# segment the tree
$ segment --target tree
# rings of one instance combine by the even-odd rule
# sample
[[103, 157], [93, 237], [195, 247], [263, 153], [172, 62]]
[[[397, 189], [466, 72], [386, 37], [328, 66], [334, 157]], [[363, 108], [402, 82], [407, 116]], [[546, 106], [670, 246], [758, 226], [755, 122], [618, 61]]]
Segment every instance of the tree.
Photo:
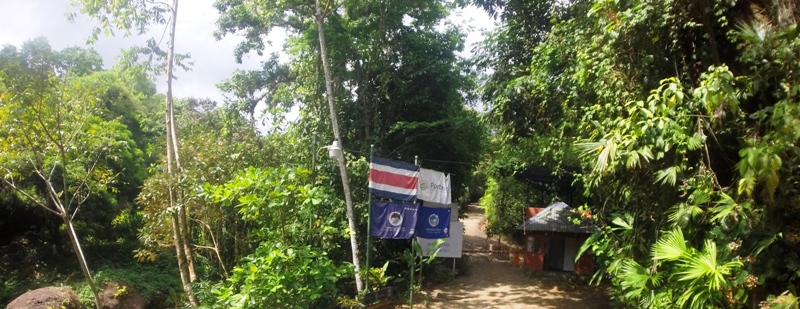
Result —
[[[233, 109], [218, 107], [216, 102], [206, 99], [179, 100], [176, 105], [176, 119], [184, 124], [179, 137], [183, 141], [182, 154], [192, 156], [192, 160], [183, 165], [184, 172], [180, 182], [176, 183], [184, 203], [193, 210], [187, 218], [200, 228], [192, 232], [193, 247], [197, 249], [197, 254], [206, 253], [207, 258], [217, 261], [220, 267], [211, 275], [225, 278], [229, 276], [230, 267], [253, 249], [249, 234], [251, 230], [240, 220], [232, 209], [223, 207], [205, 197], [202, 188], [207, 185], [219, 185], [232, 179], [238, 171], [253, 167], [278, 166], [282, 161], [286, 162], [281, 149], [259, 136], [254, 125]], [[140, 239], [145, 248], [138, 250], [137, 256], [141, 259], [154, 257], [158, 252], [153, 250], [172, 244], [171, 237], [170, 216], [165, 213], [169, 206], [166, 173], [162, 170], [153, 173], [145, 183], [137, 200], [146, 219], [140, 233]]]
[[[250, 10], [246, 7], [266, 6], [267, 10], [264, 15], [254, 17], [262, 22], [252, 26], [265, 34], [275, 27], [284, 27], [304, 30], [309, 30], [308, 25], [303, 25], [303, 19], [309, 20], [313, 19], [316, 26], [319, 52], [318, 56], [321, 60], [325, 78], [325, 91], [328, 103], [328, 108], [331, 125], [335, 141], [337, 141], [342, 148], [344, 143], [340, 133], [333, 84], [333, 79], [327, 53], [327, 45], [325, 41], [325, 27], [324, 22], [327, 15], [332, 14], [335, 9], [335, 3], [331, 1], [323, 7], [320, 1], [315, 1], [313, 5], [307, 1], [297, 1], [275, 4], [268, 4], [258, 1], [250, 3], [224, 1], [217, 4], [217, 8], [223, 13], [220, 19], [220, 26], [222, 33], [235, 32], [238, 24], [247, 22], [241, 19], [241, 15], [227, 15], [238, 9]], [[358, 292], [362, 292], [362, 284], [358, 251], [357, 231], [346, 161], [345, 157], [338, 157], [338, 162], [346, 204], [348, 221], [356, 285]], [[241, 56], [250, 50], [263, 48], [264, 44], [260, 35], [254, 35], [248, 43], [242, 43], [236, 52], [237, 61], [241, 61]], [[252, 94], [257, 89], [265, 86], [269, 83], [254, 83], [246, 93]], [[275, 71], [275, 65], [265, 66], [266, 70]], [[250, 98], [248, 106], [254, 106], [259, 102], [253, 102]], [[258, 13], [246, 10], [245, 14], [258, 14]], [[247, 29], [251, 31], [256, 29]]]
[[[288, 43], [287, 53], [293, 58], [289, 64], [277, 64], [274, 57], [263, 63], [263, 69], [252, 72], [237, 72], [230, 80], [223, 83], [223, 89], [232, 93], [231, 104], [251, 106], [265, 103], [268, 110], [285, 110], [287, 106], [301, 106], [301, 117], [291, 128], [306, 138], [318, 134], [327, 134], [361, 155], [368, 153], [371, 144], [375, 144], [379, 155], [410, 161], [417, 155], [423, 158], [424, 166], [454, 173], [453, 183], [465, 183], [474, 163], [480, 158], [485, 132], [475, 113], [465, 108], [468, 99], [464, 96], [474, 85], [472, 76], [463, 70], [459, 58], [455, 52], [463, 48], [463, 35], [458, 28], [449, 26], [440, 31], [436, 25], [442, 23], [451, 4], [441, 1], [422, 1], [411, 4], [376, 1], [346, 1], [339, 3], [296, 1], [275, 5], [262, 1], [222, 1], [217, 4], [220, 13], [218, 36], [233, 33], [241, 34], [246, 38], [234, 52], [237, 59], [250, 52], [261, 53], [265, 45], [264, 36], [278, 26], [296, 34]], [[362, 175], [353, 174], [354, 183], [366, 183]], [[333, 184], [343, 191], [350, 191], [342, 184]], [[353, 188], [355, 195], [363, 191]]]
[[[173, 184], [177, 178], [175, 174], [182, 172], [175, 122], [172, 90], [173, 72], [176, 63], [175, 44], [175, 33], [179, 0], [173, 0], [171, 4], [160, 2], [138, 1], [127, 1], [108, 3], [101, 3], [93, 1], [81, 1], [77, 2], [82, 12], [101, 21], [101, 27], [96, 28], [92, 34], [95, 40], [102, 29], [108, 34], [113, 34], [113, 28], [124, 30], [126, 35], [130, 34], [132, 29], [142, 34], [154, 23], [166, 23], [170, 34], [166, 53], [165, 66], [167, 88], [165, 124], [166, 132], [167, 167], [170, 209], [172, 216], [176, 254], [183, 284], [191, 303], [195, 306], [200, 305], [191, 291], [190, 283], [197, 281], [189, 235], [189, 227], [185, 204], [176, 200]], [[149, 43], [149, 51], [160, 55], [160, 49], [155, 45], [155, 41], [151, 39]]]
[[[33, 53], [26, 61], [0, 63], [0, 123], [4, 123], [0, 130], [0, 168], [3, 174], [2, 181], [21, 198], [60, 218], [63, 222], [79, 264], [93, 294], [96, 307], [101, 308], [98, 293], [73, 223], [76, 214], [92, 195], [108, 190], [118, 177], [111, 165], [114, 161], [120, 161], [126, 152], [135, 146], [126, 127], [116, 119], [106, 120], [101, 117], [103, 107], [97, 101], [92, 89], [83, 84], [81, 79], [69, 73], [69, 67], [61, 74], [40, 57], [49, 55]], [[49, 49], [49, 45], [37, 45]]]
[[[344, 149], [343, 141], [340, 130], [335, 101], [335, 96], [333, 88], [333, 79], [328, 58], [324, 24], [325, 16], [331, 12], [333, 8], [327, 8], [323, 9], [320, 0], [315, 0], [315, 13], [314, 18], [316, 22], [319, 39], [320, 58], [322, 59], [323, 69], [325, 77], [326, 93], [328, 101], [330, 119], [334, 135], [334, 141], [338, 141], [340, 147]], [[361, 293], [363, 289], [363, 283], [361, 279], [360, 264], [358, 254], [358, 244], [354, 211], [349, 179], [347, 172], [346, 158], [343, 155], [336, 158], [338, 162], [345, 197], [351, 244], [356, 284], [358, 292]]]

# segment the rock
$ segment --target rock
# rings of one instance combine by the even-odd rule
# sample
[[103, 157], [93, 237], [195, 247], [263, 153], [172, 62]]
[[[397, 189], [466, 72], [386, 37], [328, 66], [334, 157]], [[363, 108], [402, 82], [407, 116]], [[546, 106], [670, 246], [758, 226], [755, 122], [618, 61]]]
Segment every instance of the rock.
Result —
[[53, 308], [76, 309], [83, 309], [85, 308], [81, 303], [76, 293], [67, 287], [46, 287], [26, 292], [11, 302], [6, 307], [6, 309], [44, 309]]
[[111, 282], [107, 282], [104, 286], [99, 296], [102, 304], [102, 309], [142, 309], [146, 308], [146, 302], [143, 296], [139, 293], [131, 286], [124, 283]]

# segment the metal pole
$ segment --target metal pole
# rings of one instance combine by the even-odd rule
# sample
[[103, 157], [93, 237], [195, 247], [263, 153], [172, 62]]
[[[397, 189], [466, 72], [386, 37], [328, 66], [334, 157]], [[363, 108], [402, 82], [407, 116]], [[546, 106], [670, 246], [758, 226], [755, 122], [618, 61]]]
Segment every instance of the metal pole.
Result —
[[[371, 248], [371, 232], [372, 210], [372, 195], [368, 193], [368, 214], [367, 233], [366, 256], [366, 270], [365, 289], [366, 293], [370, 293], [369, 285], [371, 273], [370, 272]], [[374, 144], [371, 144], [370, 149], [370, 163], [371, 165], [371, 160], [374, 154]]]
[[[412, 260], [410, 272], [410, 285], [409, 300], [410, 308], [413, 309], [414, 303], [413, 299], [414, 277], [416, 258], [415, 249], [416, 239], [412, 237]], [[419, 164], [419, 159], [417, 155], [415, 155], [415, 159], [414, 164], [417, 165]]]
[[412, 237], [412, 260], [410, 268], [410, 283], [409, 300], [410, 308], [414, 309], [413, 308], [414, 303], [413, 300], [413, 292], [415, 265], [416, 261], [415, 248], [415, 244], [416, 240]]

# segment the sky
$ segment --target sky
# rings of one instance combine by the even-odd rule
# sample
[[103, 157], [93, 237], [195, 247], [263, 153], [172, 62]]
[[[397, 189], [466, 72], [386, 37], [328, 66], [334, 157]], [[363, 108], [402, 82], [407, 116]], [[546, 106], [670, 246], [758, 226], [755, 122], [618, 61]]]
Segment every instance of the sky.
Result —
[[[181, 1], [179, 8], [176, 35], [176, 53], [190, 53], [194, 64], [191, 71], [176, 71], [177, 79], [173, 84], [174, 95], [179, 98], [188, 97], [209, 98], [222, 104], [223, 94], [214, 85], [229, 77], [236, 68], [245, 70], [260, 68], [260, 61], [267, 60], [254, 54], [246, 56], [241, 64], [236, 63], [233, 53], [235, 46], [240, 42], [241, 38], [229, 35], [218, 41], [213, 36], [218, 12], [212, 7], [214, 0]], [[41, 36], [47, 37], [53, 49], [59, 50], [71, 46], [86, 46], [86, 40], [97, 23], [78, 13], [74, 23], [67, 22], [66, 12], [77, 12], [77, 8], [68, 5], [68, 0], [0, 0], [0, 12], [5, 12], [0, 20], [0, 45], [9, 44], [19, 46], [25, 41]], [[139, 37], [108, 37], [102, 36], [92, 46], [104, 59], [104, 64], [107, 68], [114, 64], [121, 50], [137, 45], [143, 45], [149, 37], [161, 38], [164, 26], [157, 26], [148, 33]], [[482, 30], [493, 28], [493, 23], [484, 11], [473, 7], [455, 13], [449, 18], [450, 22], [469, 28], [467, 46], [461, 56], [468, 56], [472, 44], [482, 39]], [[275, 31], [267, 39], [275, 43], [263, 54], [268, 55], [272, 52], [280, 52], [284, 36], [283, 32]], [[156, 83], [160, 92], [165, 92], [165, 84], [163, 77]], [[166, 47], [167, 37], [162, 41], [162, 48]]]

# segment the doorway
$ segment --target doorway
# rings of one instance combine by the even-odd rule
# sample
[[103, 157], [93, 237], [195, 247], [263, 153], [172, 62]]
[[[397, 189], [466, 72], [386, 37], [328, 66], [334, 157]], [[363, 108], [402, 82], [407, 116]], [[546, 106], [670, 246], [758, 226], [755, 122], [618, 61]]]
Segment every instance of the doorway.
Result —
[[550, 270], [563, 270], [564, 266], [564, 260], [565, 238], [550, 238], [549, 241], [548, 251], [544, 263], [544, 268]]

